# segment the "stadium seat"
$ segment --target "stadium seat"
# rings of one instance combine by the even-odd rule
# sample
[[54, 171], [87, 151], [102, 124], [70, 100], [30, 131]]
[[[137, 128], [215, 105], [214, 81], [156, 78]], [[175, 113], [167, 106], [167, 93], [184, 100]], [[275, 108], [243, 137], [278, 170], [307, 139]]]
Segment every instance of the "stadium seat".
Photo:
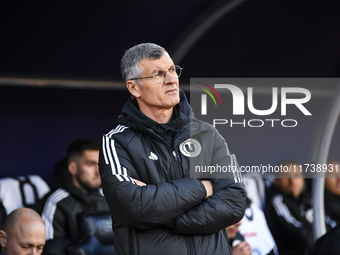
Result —
[[7, 215], [16, 209], [24, 207], [28, 207], [32, 208], [44, 195], [50, 191], [48, 184], [38, 175], [30, 175], [26, 176], [0, 178], [0, 203], [2, 203]]

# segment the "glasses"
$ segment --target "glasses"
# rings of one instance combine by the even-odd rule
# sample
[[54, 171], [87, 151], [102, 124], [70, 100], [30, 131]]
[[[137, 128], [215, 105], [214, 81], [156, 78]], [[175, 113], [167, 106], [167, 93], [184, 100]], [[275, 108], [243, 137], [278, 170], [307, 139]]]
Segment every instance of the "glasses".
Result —
[[167, 71], [162, 70], [158, 70], [153, 76], [144, 77], [132, 78], [129, 80], [135, 80], [147, 78], [154, 78], [155, 81], [160, 84], [163, 83], [166, 77], [167, 72], [169, 72], [172, 76], [176, 77], [176, 79], [180, 77], [183, 68], [182, 68], [178, 65], [174, 65]]

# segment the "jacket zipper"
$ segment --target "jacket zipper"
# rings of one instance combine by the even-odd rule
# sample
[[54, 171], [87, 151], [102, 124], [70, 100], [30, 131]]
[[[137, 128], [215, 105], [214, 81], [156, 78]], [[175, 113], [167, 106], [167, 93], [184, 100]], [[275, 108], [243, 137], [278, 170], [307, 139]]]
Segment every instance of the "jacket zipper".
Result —
[[[171, 156], [172, 154], [173, 156], [173, 160], [171, 160], [173, 169], [175, 170], [176, 169], [176, 165], [180, 170], [180, 166], [178, 156], [177, 149], [173, 150], [171, 148], [165, 140], [161, 137], [155, 133], [150, 132], [148, 129], [146, 129], [144, 125], [138, 121], [133, 119], [130, 116], [129, 118], [131, 119], [140, 127], [145, 130], [147, 130], [150, 135], [150, 136], [164, 144]], [[181, 177], [178, 173], [178, 171], [174, 171], [176, 179], [177, 178], [181, 178]], [[175, 148], [179, 147], [178, 146], [177, 144], [179, 144], [185, 140], [185, 139], [180, 140], [182, 141], [177, 142]], [[180, 133], [185, 132], [182, 130], [177, 134], [175, 138], [176, 139]]]

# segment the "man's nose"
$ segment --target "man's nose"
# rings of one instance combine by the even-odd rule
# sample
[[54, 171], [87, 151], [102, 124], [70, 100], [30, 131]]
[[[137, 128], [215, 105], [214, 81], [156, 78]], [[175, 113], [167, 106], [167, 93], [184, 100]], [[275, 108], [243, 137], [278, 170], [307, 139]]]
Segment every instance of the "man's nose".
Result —
[[295, 178], [289, 178], [289, 183], [290, 185], [294, 185], [295, 183]]
[[99, 169], [99, 165], [96, 165], [96, 167], [95, 174], [99, 176], [100, 174]]
[[178, 78], [176, 74], [177, 73], [172, 74], [168, 71], [167, 73], [166, 71], [165, 78], [165, 83], [174, 83]]

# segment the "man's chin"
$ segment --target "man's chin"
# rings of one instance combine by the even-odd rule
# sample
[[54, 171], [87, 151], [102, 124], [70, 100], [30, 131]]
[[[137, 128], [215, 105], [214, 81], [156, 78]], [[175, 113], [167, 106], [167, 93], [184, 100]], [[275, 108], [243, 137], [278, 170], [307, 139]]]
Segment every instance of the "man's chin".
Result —
[[179, 100], [172, 100], [174, 101], [170, 101], [167, 105], [168, 107], [166, 108], [172, 108], [178, 104], [179, 102]]
[[101, 182], [100, 184], [85, 185], [83, 185], [83, 189], [84, 188], [89, 191], [94, 191], [98, 190], [101, 186]]
[[98, 190], [101, 186], [101, 182], [100, 184], [94, 185], [91, 187], [93, 190]]

